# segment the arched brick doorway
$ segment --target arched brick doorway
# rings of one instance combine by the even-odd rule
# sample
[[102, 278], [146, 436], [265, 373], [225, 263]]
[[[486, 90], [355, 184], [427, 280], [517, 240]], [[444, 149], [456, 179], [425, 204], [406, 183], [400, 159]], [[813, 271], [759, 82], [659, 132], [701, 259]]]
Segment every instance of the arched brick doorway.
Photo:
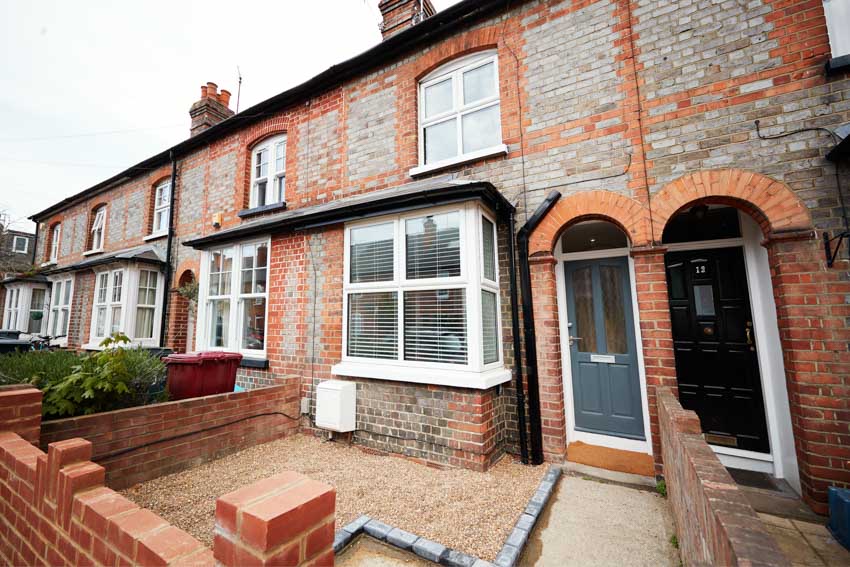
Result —
[[[791, 189], [782, 183], [760, 174], [741, 170], [721, 170], [694, 173], [670, 183], [653, 197], [653, 233], [657, 241], [676, 216], [697, 206], [732, 207], [740, 211], [743, 246], [755, 334], [752, 346], [758, 356], [762, 385], [773, 388], [774, 401], [765, 391], [765, 409], [775, 413], [771, 444], [773, 466], [784, 460], [783, 476], [800, 489], [805, 500], [818, 512], [826, 512], [826, 490], [829, 485], [850, 482], [850, 471], [834, 462], [837, 447], [850, 443], [850, 436], [837, 431], [842, 428], [840, 413], [835, 411], [835, 399], [847, 396], [844, 381], [849, 369], [847, 356], [846, 294], [850, 288], [842, 276], [842, 268], [829, 270], [826, 266], [821, 243], [816, 239], [811, 216], [805, 205]], [[657, 242], [660, 261], [680, 247]], [[792, 465], [795, 456], [799, 479], [797, 483]], [[675, 356], [671, 347], [669, 360], [675, 364]], [[787, 399], [785, 408], [775, 400]], [[773, 342], [764, 340], [772, 334]]]
[[[178, 286], [172, 295], [172, 304], [171, 329], [169, 333], [170, 342], [169, 346], [177, 352], [191, 352], [194, 348], [195, 312], [196, 306], [192, 298], [192, 289], [196, 290], [196, 280], [193, 270], [186, 269], [181, 274], [178, 280]], [[194, 292], [194, 300], [196, 303], [197, 291]]]

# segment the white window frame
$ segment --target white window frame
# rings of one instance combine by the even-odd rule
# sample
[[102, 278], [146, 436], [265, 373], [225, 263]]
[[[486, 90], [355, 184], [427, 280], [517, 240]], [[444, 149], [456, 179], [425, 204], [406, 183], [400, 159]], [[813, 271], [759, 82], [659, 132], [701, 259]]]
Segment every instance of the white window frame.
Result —
[[103, 251], [105, 240], [107, 216], [107, 205], [103, 205], [94, 210], [94, 216], [90, 231], [91, 247], [85, 254], [97, 253]]
[[846, 0], [823, 0], [823, 4], [832, 58], [850, 55], [850, 3]]
[[[159, 345], [162, 313], [162, 305], [165, 289], [163, 273], [156, 267], [146, 263], [131, 263], [118, 266], [108, 266], [98, 269], [95, 273], [95, 282], [93, 292], [89, 339], [83, 348], [89, 350], [101, 350], [100, 342], [111, 334], [113, 307], [121, 307], [121, 319], [117, 326], [117, 331], [126, 335], [134, 346], [152, 347]], [[156, 299], [154, 315], [152, 337], [136, 337], [135, 333], [140, 277], [142, 271], [152, 271], [157, 273]], [[97, 336], [97, 307], [106, 307], [107, 316], [105, 324], [105, 335]], [[117, 272], [122, 272], [122, 294], [119, 302], [113, 299], [114, 277]], [[102, 274], [107, 274], [107, 288], [106, 301], [102, 303], [98, 301], [99, 281]]]
[[[410, 175], [414, 176], [495, 155], [506, 154], [508, 150], [507, 146], [501, 142], [493, 146], [463, 153], [463, 141], [462, 116], [493, 106], [500, 108], [498, 140], [502, 140], [501, 121], [501, 98], [498, 59], [496, 50], [475, 53], [457, 59], [435, 70], [420, 81], [418, 91], [418, 138], [419, 166], [410, 170]], [[458, 155], [431, 163], [426, 163], [425, 142], [425, 128], [450, 120], [456, 119], [457, 146]], [[463, 104], [463, 74], [469, 71], [493, 62], [496, 94], [468, 105]], [[452, 109], [429, 118], [425, 118], [425, 90], [432, 85], [437, 84], [450, 78], [453, 83], [454, 104]]]
[[62, 227], [61, 222], [53, 225], [50, 237], [51, 238], [48, 262], [50, 264], [57, 263], [59, 255]]
[[[25, 237], [26, 236], [13, 235], [12, 252], [19, 254], [24, 254], [28, 253], [29, 249], [29, 238]], [[18, 249], [18, 241], [23, 241], [24, 245], [23, 250]]]
[[[286, 202], [285, 186], [286, 178], [287, 134], [280, 134], [265, 139], [257, 143], [251, 148], [250, 201], [250, 208], [272, 205]], [[265, 151], [268, 157], [266, 175], [261, 177], [257, 172], [258, 162], [258, 155], [261, 151]], [[259, 185], [262, 181], [266, 183], [265, 203], [260, 204], [258, 191]], [[279, 164], [278, 151], [281, 147], [283, 151], [282, 162]]]
[[[74, 282], [75, 278], [72, 276], [56, 276], [50, 279], [52, 285], [48, 299], [49, 303], [49, 314], [47, 326], [47, 334], [54, 336], [57, 334], [65, 335], [51, 341], [52, 345], [63, 347], [67, 347], [68, 343], [68, 335], [70, 328], [71, 311], [74, 297]], [[64, 329], [58, 329], [59, 332], [54, 334], [56, 318], [64, 315]], [[58, 290], [58, 302], [56, 301], [57, 297], [57, 288]], [[67, 303], [64, 301], [67, 296]]]
[[[496, 229], [497, 224], [493, 215], [475, 201], [461, 204], [416, 211], [404, 214], [378, 217], [346, 224], [344, 238], [344, 272], [342, 322], [342, 361], [332, 367], [332, 373], [338, 375], [485, 389], [510, 380], [511, 372], [504, 368], [499, 284], [498, 253], [496, 253], [496, 281], [483, 278], [483, 248], [481, 234], [481, 218], [486, 217]], [[435, 289], [463, 289], [465, 294], [467, 341], [467, 364], [404, 360], [404, 292], [431, 290]], [[406, 257], [405, 221], [448, 212], [459, 212], [461, 216], [460, 230], [461, 276], [442, 278], [406, 279]], [[382, 359], [348, 356], [348, 303], [350, 294], [393, 291], [398, 294], [398, 346], [396, 359]], [[394, 277], [392, 281], [357, 283], [350, 283], [350, 232], [354, 228], [387, 223], [394, 223]], [[498, 329], [498, 360], [487, 364], [483, 362], [481, 289], [496, 292], [496, 313]]]
[[[271, 237], [266, 236], [259, 238], [230, 243], [225, 246], [220, 246], [206, 250], [202, 254], [199, 285], [198, 311], [196, 329], [196, 343], [199, 350], [239, 352], [247, 359], [266, 360], [269, 342], [270, 296], [272, 257]], [[228, 300], [230, 304], [229, 321], [230, 334], [227, 345], [219, 347], [211, 345], [208, 323], [210, 317], [211, 301], [213, 297], [209, 295], [210, 271], [210, 254], [227, 249], [233, 249], [230, 293], [226, 295], [218, 295], [213, 298]], [[266, 244], [268, 252], [266, 271], [266, 289], [264, 293], [241, 294], [242, 251], [243, 245], [257, 245]], [[243, 328], [243, 299], [253, 298], [265, 298], [265, 306], [264, 349], [247, 349], [241, 347]]]
[[150, 237], [159, 237], [167, 234], [169, 229], [170, 223], [171, 195], [171, 180], [165, 180], [157, 184], [154, 190], [154, 196], [152, 216], [151, 232]]
[[[6, 296], [0, 328], [18, 330], [24, 335], [30, 336], [34, 334], [44, 334], [47, 317], [47, 305], [49, 298], [46, 285], [37, 283], [18, 283], [6, 285]], [[40, 308], [43, 315], [38, 328], [34, 333], [29, 333], [29, 324], [32, 311], [32, 297], [35, 290], [41, 290], [45, 292], [44, 302]]]

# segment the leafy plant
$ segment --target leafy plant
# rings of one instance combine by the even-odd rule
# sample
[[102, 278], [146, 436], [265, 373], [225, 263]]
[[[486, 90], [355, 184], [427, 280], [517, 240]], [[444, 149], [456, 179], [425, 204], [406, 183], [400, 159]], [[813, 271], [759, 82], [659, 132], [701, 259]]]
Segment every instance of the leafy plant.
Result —
[[663, 497], [667, 498], [667, 492], [666, 481], [663, 479], [661, 479], [657, 481], [656, 486], [656, 492]]
[[199, 289], [199, 283], [195, 280], [190, 282], [186, 283], [176, 289], [177, 293], [188, 301], [189, 305], [189, 309], [191, 313], [195, 313], [197, 305]]
[[27, 383], [35, 384], [58, 380], [68, 375], [72, 367], [80, 363], [80, 356], [70, 351], [37, 351], [12, 353], [0, 356], [0, 383], [4, 384]]
[[672, 534], [670, 538], [670, 543], [673, 548], [678, 549], [679, 547], [679, 543], [678, 538], [676, 534]]
[[144, 350], [124, 348], [130, 341], [126, 335], [117, 333], [101, 341], [102, 351], [83, 356], [70, 368], [70, 372], [59, 378], [39, 379], [34, 383], [44, 392], [42, 412], [45, 418], [56, 418], [107, 411], [149, 402], [149, 390], [154, 383], [161, 380], [164, 374], [164, 365], [159, 359]]

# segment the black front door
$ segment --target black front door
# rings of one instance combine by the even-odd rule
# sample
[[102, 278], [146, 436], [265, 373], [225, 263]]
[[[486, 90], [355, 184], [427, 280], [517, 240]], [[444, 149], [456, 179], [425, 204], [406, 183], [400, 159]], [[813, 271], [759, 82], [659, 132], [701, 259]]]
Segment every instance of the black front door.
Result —
[[682, 406], [698, 413], [707, 442], [713, 444], [766, 453], [770, 451], [746, 275], [742, 247], [717, 249], [668, 253], [665, 258], [679, 392]]

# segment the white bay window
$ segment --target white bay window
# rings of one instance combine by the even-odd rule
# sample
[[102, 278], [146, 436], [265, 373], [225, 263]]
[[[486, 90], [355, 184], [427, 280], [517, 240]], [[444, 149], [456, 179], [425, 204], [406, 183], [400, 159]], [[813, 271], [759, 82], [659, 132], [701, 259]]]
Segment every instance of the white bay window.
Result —
[[495, 221], [476, 202], [461, 205], [349, 224], [345, 232], [345, 264], [342, 361], [333, 368], [334, 374], [481, 388], [489, 387], [508, 380], [511, 374], [502, 367]]
[[198, 346], [203, 349], [239, 352], [250, 358], [264, 358], [266, 353], [267, 310], [269, 257], [270, 241], [263, 239], [206, 251], [202, 262], [199, 304], [202, 308], [199, 313], [198, 324], [199, 335]]
[[43, 333], [45, 324], [44, 313], [47, 300], [47, 289], [45, 284], [39, 283], [19, 283], [6, 285], [6, 296], [0, 328], [19, 331], [24, 334], [34, 335]]
[[146, 265], [131, 264], [97, 271], [95, 275], [95, 285], [89, 342], [83, 346], [88, 349], [98, 349], [101, 341], [115, 333], [121, 333], [127, 336], [133, 344], [144, 346], [157, 346], [159, 339], [163, 285], [163, 279], [159, 271]]

